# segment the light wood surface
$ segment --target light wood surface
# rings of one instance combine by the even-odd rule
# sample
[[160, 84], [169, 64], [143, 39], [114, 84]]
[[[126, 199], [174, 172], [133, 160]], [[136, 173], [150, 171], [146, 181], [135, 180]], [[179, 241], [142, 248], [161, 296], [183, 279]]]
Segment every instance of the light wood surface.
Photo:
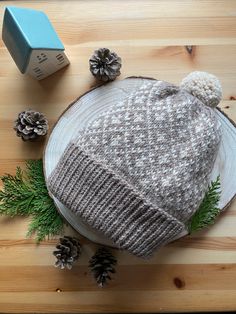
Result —
[[[208, 71], [218, 76], [222, 83], [224, 95], [221, 107], [232, 119], [236, 120], [236, 0], [208, 1], [168, 0], [84, 1], [0, 1], [0, 19], [2, 23], [4, 5], [14, 5], [39, 9], [47, 13], [66, 48], [66, 52], [71, 62], [69, 67], [40, 82], [20, 74], [4, 45], [0, 39], [0, 174], [14, 173], [16, 165], [24, 165], [24, 159], [42, 157], [44, 143], [23, 143], [15, 135], [11, 125], [19, 112], [28, 108], [36, 109], [43, 112], [48, 117], [51, 127], [59, 116], [73, 100], [96, 84], [88, 69], [88, 59], [95, 49], [101, 47], [109, 47], [118, 53], [123, 59], [122, 74], [120, 78], [135, 75], [140, 75], [162, 79], [177, 83], [189, 72], [195, 69]], [[233, 202], [230, 208], [222, 214], [217, 223], [211, 228], [176, 242], [164, 248], [151, 260], [143, 261], [124, 253], [113, 252], [118, 256], [119, 264], [115, 278], [105, 289], [98, 289], [90, 275], [87, 266], [88, 259], [93, 253], [96, 246], [83, 238], [84, 251], [79, 264], [72, 271], [60, 271], [53, 267], [54, 259], [51, 253], [57, 240], [46, 241], [37, 247], [32, 239], [25, 239], [28, 220], [23, 218], [15, 219], [0, 217], [0, 312], [35, 313], [44, 313], [139, 312], [174, 312], [236, 310], [236, 202]], [[185, 45], [194, 45], [192, 55], [186, 51]], [[75, 233], [68, 227], [68, 234]]]

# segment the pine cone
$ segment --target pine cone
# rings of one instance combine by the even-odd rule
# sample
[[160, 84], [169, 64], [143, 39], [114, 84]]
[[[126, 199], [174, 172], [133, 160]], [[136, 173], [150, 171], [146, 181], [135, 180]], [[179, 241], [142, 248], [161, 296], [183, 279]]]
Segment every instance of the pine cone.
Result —
[[24, 141], [30, 140], [34, 140], [40, 137], [42, 137], [46, 135], [48, 130], [48, 122], [44, 115], [41, 113], [31, 110], [20, 112], [17, 119], [15, 122], [14, 129], [16, 132], [17, 136], [21, 137]]
[[111, 280], [109, 273], [115, 273], [115, 269], [114, 266], [115, 266], [117, 262], [116, 258], [112, 255], [110, 251], [104, 247], [102, 247], [97, 250], [94, 256], [90, 259], [89, 264], [89, 266], [98, 285], [98, 286], [103, 287], [107, 282], [107, 280]]
[[78, 239], [68, 236], [63, 236], [65, 237], [59, 239], [60, 243], [56, 246], [57, 250], [53, 252], [53, 254], [57, 259], [55, 263], [55, 267], [59, 267], [63, 270], [66, 266], [69, 269], [71, 269], [75, 261], [77, 261], [81, 253], [81, 246]]
[[91, 72], [97, 79], [105, 82], [115, 80], [116, 77], [120, 75], [121, 62], [121, 58], [114, 52], [112, 52], [107, 48], [100, 48], [94, 52], [94, 55], [90, 58], [89, 62], [90, 66], [90, 70]]

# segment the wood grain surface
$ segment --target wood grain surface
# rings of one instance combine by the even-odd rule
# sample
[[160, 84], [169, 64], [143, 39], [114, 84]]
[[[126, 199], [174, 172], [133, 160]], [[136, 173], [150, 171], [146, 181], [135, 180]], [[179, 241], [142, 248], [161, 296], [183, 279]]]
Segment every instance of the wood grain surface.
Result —
[[[121, 78], [134, 75], [140, 75], [162, 79], [178, 84], [187, 73], [195, 69], [208, 71], [218, 76], [222, 83], [224, 93], [221, 108], [236, 122], [236, 1], [232, 0], [211, 1], [199, 0], [169, 0], [84, 1], [49, 1], [0, 1], [0, 17], [1, 25], [5, 5], [15, 5], [43, 10], [48, 15], [66, 48], [66, 52], [71, 62], [70, 66], [40, 82], [20, 74], [2, 41], [0, 39], [0, 174], [14, 173], [17, 165], [24, 165], [25, 160], [31, 158], [41, 158], [45, 143], [25, 143], [16, 137], [12, 128], [13, 122], [20, 111], [30, 108], [40, 110], [48, 117], [51, 127], [62, 112], [74, 99], [96, 84], [88, 69], [88, 59], [97, 47], [110, 47], [122, 57], [123, 62]], [[114, 250], [119, 262], [114, 280], [104, 289], [97, 288], [87, 268], [88, 260], [95, 250], [96, 246], [85, 239], [81, 240], [84, 245], [83, 254], [77, 266], [70, 271], [61, 271], [53, 267], [54, 259], [51, 254], [57, 239], [45, 241], [38, 247], [33, 239], [25, 239], [28, 220], [23, 218], [13, 219], [0, 217], [0, 313], [102, 313], [175, 312], [236, 310], [236, 202], [233, 202], [229, 209], [223, 213], [214, 226], [191, 237], [184, 238], [160, 250], [152, 259], [145, 261]], [[191, 54], [186, 50], [185, 45], [194, 45]], [[75, 234], [68, 226], [67, 234]]]

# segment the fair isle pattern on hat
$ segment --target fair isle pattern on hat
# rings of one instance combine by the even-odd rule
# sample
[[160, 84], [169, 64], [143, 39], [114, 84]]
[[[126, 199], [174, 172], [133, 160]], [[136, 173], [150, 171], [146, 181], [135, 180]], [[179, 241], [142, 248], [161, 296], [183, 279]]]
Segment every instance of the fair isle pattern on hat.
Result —
[[90, 123], [67, 147], [56, 168], [50, 176], [48, 185], [51, 192], [66, 206], [82, 217], [89, 224], [106, 235], [119, 247], [125, 249], [138, 256], [146, 257], [152, 254], [154, 250], [175, 239], [184, 229], [187, 222], [198, 208], [205, 194], [221, 137], [220, 126], [216, 118], [214, 110], [204, 105], [201, 100], [193, 96], [186, 91], [166, 82], [154, 80], [144, 84], [140, 89], [129, 96], [122, 102], [114, 103], [109, 110]]

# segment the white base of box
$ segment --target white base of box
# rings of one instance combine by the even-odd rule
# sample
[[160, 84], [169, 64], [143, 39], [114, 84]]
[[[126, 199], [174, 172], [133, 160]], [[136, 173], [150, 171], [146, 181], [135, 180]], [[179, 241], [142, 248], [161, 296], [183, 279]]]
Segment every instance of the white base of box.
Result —
[[26, 73], [38, 80], [41, 80], [45, 78], [69, 64], [69, 61], [67, 57], [63, 51], [59, 50], [48, 50], [38, 49], [32, 51], [29, 63], [27, 68]]

